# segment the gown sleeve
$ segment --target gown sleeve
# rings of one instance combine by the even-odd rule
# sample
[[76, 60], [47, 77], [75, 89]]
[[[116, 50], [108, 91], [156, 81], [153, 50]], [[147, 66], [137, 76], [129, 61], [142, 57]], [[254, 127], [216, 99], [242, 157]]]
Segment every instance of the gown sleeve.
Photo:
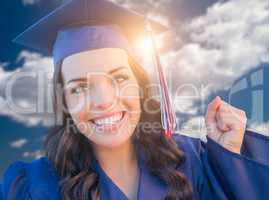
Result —
[[207, 143], [201, 141], [201, 140], [183, 136], [183, 139], [179, 139], [179, 143], [183, 144], [183, 148], [186, 152], [187, 160], [185, 172], [192, 182], [195, 199], [199, 199], [206, 200], [211, 199], [226, 200], [241, 200], [250, 199], [261, 200], [268, 199], [269, 195], [268, 184], [269, 186], [269, 154], [267, 153], [269, 149], [269, 141], [267, 137], [250, 131], [246, 131], [242, 148], [241, 149], [241, 154], [237, 154], [227, 150], [211, 139], [207, 136]]
[[0, 182], [0, 200], [3, 200], [3, 193], [2, 184]]
[[0, 183], [1, 195], [1, 200], [30, 200], [32, 199], [29, 192], [29, 185], [26, 172], [24, 165], [24, 163], [20, 161], [16, 161], [9, 166], [5, 172], [3, 178], [2, 183]]
[[241, 150], [241, 154], [251, 159], [256, 160], [256, 161], [264, 164], [265, 165], [269, 166], [269, 137], [259, 134], [256, 133], [252, 131], [246, 131], [246, 132]]

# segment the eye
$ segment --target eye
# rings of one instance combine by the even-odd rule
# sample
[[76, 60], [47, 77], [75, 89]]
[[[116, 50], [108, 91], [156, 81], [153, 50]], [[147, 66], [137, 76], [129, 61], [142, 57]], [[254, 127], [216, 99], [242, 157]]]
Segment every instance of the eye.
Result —
[[75, 87], [71, 89], [71, 94], [80, 95], [82, 93], [87, 92], [85, 91], [89, 90], [89, 86], [85, 85], [77, 85], [79, 86], [75, 86]]
[[124, 81], [129, 79], [129, 76], [128, 75], [124, 75], [123, 74], [119, 75], [115, 76], [115, 77], [119, 83], [125, 82]]

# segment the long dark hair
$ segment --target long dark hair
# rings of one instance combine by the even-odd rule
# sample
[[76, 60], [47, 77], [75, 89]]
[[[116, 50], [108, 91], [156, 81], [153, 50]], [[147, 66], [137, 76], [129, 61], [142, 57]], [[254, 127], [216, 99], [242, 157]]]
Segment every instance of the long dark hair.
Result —
[[[70, 123], [74, 123], [70, 115], [67, 113], [62, 113], [63, 117], [62, 125], [56, 125], [52, 128], [47, 136], [44, 144], [45, 146], [46, 155], [55, 168], [61, 178], [60, 185], [62, 199], [67, 200], [75, 199], [88, 200], [90, 191], [91, 199], [95, 200], [100, 199], [100, 194], [98, 184], [98, 175], [91, 166], [93, 154], [89, 140], [74, 127], [74, 129], [67, 128]], [[158, 177], [168, 185], [169, 189], [165, 199], [174, 200], [178, 199], [185, 200], [192, 198], [192, 189], [185, 175], [174, 167], [182, 165], [185, 159], [184, 154], [173, 140], [166, 137], [165, 136], [161, 127], [152, 129], [150, 133], [139, 126], [137, 126], [133, 134], [132, 139], [137, 148], [145, 154], [146, 161], [146, 165], [152, 174]], [[131, 58], [129, 58], [129, 63], [133, 72], [144, 95], [140, 98], [141, 104], [141, 115], [139, 124], [144, 122], [149, 123], [156, 123], [161, 124], [160, 103], [152, 98], [152, 91], [150, 87], [150, 81], [145, 70]], [[62, 85], [62, 78], [60, 74], [60, 67], [54, 73], [54, 109], [56, 114], [59, 108], [57, 94], [57, 86]], [[148, 109], [158, 111], [154, 113], [147, 112]]]

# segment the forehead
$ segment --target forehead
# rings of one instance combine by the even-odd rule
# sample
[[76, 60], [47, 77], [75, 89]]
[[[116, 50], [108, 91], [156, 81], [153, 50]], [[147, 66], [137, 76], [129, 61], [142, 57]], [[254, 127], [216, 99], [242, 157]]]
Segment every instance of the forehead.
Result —
[[111, 70], [115, 68], [121, 67], [125, 67], [130, 68], [128, 61], [128, 56], [125, 50], [120, 49], [116, 48], [106, 48], [102, 49], [99, 49], [82, 52], [69, 56], [63, 60], [61, 71], [64, 81], [64, 83], [68, 82], [69, 80], [84, 77], [91, 74], [98, 73], [106, 73]]

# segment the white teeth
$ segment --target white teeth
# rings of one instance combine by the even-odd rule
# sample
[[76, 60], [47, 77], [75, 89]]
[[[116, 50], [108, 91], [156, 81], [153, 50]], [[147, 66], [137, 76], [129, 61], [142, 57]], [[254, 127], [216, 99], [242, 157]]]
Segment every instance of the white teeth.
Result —
[[95, 124], [100, 125], [109, 125], [118, 123], [121, 119], [123, 114], [123, 112], [116, 114], [110, 117], [105, 118], [101, 119], [92, 120]]

